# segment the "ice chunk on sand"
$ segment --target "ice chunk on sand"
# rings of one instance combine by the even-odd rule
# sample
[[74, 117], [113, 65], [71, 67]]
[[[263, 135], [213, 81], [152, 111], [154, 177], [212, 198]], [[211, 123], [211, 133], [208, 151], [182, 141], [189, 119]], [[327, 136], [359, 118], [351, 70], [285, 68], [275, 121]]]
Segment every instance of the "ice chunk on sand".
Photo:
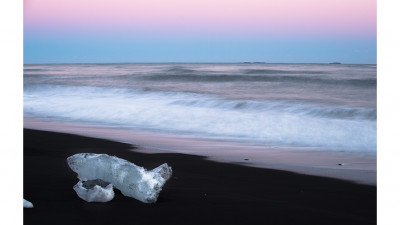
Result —
[[24, 199], [23, 200], [23, 207], [26, 208], [33, 208], [34, 207], [32, 203]]
[[159, 194], [164, 184], [172, 176], [172, 169], [165, 163], [150, 171], [148, 171], [143, 168], [123, 159], [117, 157], [104, 154], [81, 153], [68, 157], [67, 160], [68, 164], [71, 169], [78, 174], [78, 178], [83, 181], [98, 179], [108, 182], [114, 185], [114, 187], [120, 190], [123, 195], [135, 198], [136, 199], [145, 203], [151, 203], [156, 202]]
[[109, 183], [99, 179], [94, 179], [96, 180], [80, 181], [73, 187], [79, 197], [84, 200], [88, 202], [106, 202], [111, 201], [114, 197], [113, 185]]

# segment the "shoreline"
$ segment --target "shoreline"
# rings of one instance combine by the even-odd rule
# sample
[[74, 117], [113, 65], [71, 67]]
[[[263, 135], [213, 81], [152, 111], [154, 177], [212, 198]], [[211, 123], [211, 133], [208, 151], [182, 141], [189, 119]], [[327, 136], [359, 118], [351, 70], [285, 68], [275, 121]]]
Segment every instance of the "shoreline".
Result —
[[252, 167], [270, 169], [274, 169], [302, 174], [340, 179], [362, 184], [377, 185], [376, 153], [359, 153], [337, 152], [293, 149], [289, 148], [276, 148], [257, 144], [202, 138], [197, 138], [190, 136], [168, 134], [145, 131], [137, 131], [120, 128], [104, 127], [52, 121], [48, 120], [24, 116], [24, 128], [47, 131], [58, 132], [80, 135], [88, 137], [98, 138], [131, 144], [139, 147], [133, 151], [140, 153], [175, 153], [201, 156], [213, 161], [218, 162], [230, 163]]

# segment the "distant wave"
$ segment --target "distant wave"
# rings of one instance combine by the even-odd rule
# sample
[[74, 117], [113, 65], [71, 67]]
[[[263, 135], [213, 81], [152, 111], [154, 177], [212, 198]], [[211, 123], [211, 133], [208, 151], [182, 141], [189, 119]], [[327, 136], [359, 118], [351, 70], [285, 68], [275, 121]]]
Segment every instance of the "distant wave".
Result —
[[263, 75], [269, 74], [273, 75], [280, 74], [318, 74], [323, 74], [326, 72], [322, 71], [313, 71], [295, 70], [296, 71], [288, 70], [283, 70], [265, 69], [249, 69], [247, 70], [243, 70], [241, 71], [245, 74], [265, 74]]
[[43, 71], [47, 71], [44, 69], [30, 68], [24, 68], [24, 72], [32, 72]]
[[[319, 77], [295, 76], [287, 76], [283, 75], [277, 76], [247, 75], [209, 75], [187, 74], [173, 74], [175, 75], [167, 74], [156, 74], [154, 75], [150, 75], [140, 76], [140, 79], [145, 80], [155, 81], [194, 82], [278, 82], [309, 83], [332, 84], [344, 85], [363, 86], [376, 86], [376, 79], [334, 79]], [[136, 77], [132, 77], [132, 79], [136, 79]]]
[[198, 71], [194, 70], [180, 66], [174, 66], [164, 70], [167, 73], [171, 73], [175, 74], [180, 73], [193, 73]]
[[37, 73], [33, 74], [24, 74], [24, 78], [41, 78], [48, 77], [51, 75], [45, 74], [40, 74]]

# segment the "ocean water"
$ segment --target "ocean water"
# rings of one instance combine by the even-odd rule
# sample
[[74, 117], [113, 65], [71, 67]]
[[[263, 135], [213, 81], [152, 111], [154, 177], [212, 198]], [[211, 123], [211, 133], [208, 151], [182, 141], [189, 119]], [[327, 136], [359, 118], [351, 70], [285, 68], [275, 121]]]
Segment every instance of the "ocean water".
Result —
[[376, 65], [310, 64], [274, 64], [260, 63], [202, 64], [58, 64], [24, 65], [24, 115], [61, 121], [116, 127], [125, 129], [146, 130], [256, 143], [287, 147], [296, 147], [334, 151], [365, 152], [376, 152], [377, 120], [376, 95], [377, 71]]

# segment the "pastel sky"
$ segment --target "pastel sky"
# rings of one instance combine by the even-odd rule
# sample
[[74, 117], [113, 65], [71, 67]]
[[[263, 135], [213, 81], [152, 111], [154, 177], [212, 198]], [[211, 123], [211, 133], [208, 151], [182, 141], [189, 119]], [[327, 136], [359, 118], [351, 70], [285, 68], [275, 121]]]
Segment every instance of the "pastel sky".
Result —
[[253, 61], [307, 63], [320, 63], [338, 61], [345, 63], [376, 63], [376, 43], [377, 35], [376, 0], [209, 0], [24, 0], [24, 63], [114, 62], [234, 62]]

